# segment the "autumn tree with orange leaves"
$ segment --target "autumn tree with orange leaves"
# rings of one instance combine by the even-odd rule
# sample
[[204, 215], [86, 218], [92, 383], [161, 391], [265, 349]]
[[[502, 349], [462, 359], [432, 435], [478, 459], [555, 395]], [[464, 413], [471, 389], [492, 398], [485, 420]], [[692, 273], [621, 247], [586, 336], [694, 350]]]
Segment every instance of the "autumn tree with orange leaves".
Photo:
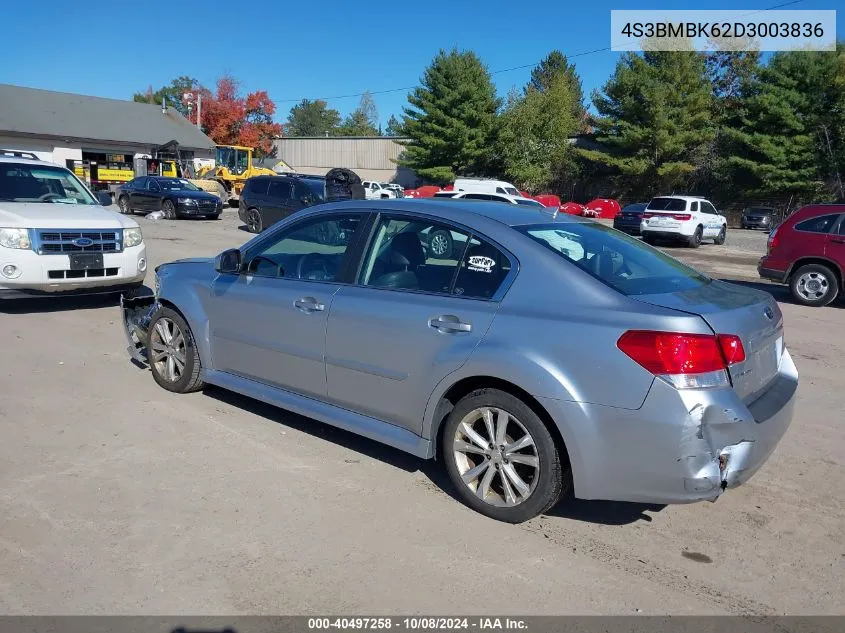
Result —
[[248, 94], [244, 97], [240, 95], [238, 82], [231, 76], [225, 75], [218, 80], [215, 94], [204, 88], [200, 90], [202, 97], [202, 118], [201, 123], [203, 130], [215, 143], [223, 145], [240, 145], [255, 148], [257, 157], [273, 156], [275, 149], [273, 143], [274, 138], [282, 135], [282, 126], [272, 121], [276, 108], [266, 91], [257, 91]]

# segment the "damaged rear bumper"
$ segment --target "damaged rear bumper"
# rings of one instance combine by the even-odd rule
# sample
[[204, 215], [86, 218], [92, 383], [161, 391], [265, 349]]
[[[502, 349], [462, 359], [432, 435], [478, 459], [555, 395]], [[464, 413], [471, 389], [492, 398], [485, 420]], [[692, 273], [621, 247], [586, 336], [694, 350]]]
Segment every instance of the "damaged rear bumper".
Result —
[[124, 329], [128, 344], [127, 350], [132, 358], [139, 363], [147, 364], [148, 331], [153, 315], [159, 307], [155, 296], [135, 296], [125, 294], [121, 296], [121, 310], [123, 319]]
[[571, 457], [575, 495], [580, 498], [663, 504], [716, 500], [724, 491], [748, 481], [769, 458], [790, 424], [797, 395], [798, 373], [788, 351], [784, 350], [778, 374], [763, 394], [750, 403], [745, 403], [732, 388], [677, 390], [657, 378], [640, 410], [627, 410], [605, 406], [540, 399], [556, 419], [566, 420], [568, 429], [560, 428]]

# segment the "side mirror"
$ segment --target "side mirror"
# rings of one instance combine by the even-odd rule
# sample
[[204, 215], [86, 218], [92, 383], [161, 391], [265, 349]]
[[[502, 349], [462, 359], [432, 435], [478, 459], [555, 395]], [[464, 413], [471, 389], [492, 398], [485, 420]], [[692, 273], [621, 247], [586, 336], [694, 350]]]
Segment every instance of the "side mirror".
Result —
[[242, 263], [242, 256], [239, 249], [228, 249], [215, 257], [214, 267], [217, 272], [225, 274], [240, 274]]
[[100, 191], [96, 193], [96, 197], [99, 204], [104, 207], [111, 206], [113, 202], [112, 197], [110, 193], [105, 191]]

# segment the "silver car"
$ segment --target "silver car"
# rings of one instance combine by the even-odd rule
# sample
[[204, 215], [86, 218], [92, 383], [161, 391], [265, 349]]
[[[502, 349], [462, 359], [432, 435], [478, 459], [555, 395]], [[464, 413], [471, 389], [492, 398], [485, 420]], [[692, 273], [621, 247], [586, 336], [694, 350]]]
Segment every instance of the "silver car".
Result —
[[[154, 380], [166, 390], [185, 393], [213, 384], [369, 437], [421, 457], [441, 459], [460, 497], [473, 509], [501, 521], [522, 522], [547, 510], [562, 497], [664, 503], [714, 500], [726, 489], [747, 481], [769, 457], [791, 421], [798, 383], [796, 368], [784, 345], [782, 315], [771, 295], [715, 280], [614, 229], [586, 219], [494, 203], [389, 200], [330, 203], [299, 212], [242, 246], [209, 259], [188, 259], [159, 266], [154, 297], [125, 299], [124, 317], [132, 355], [150, 365]], [[430, 253], [427, 237], [438, 230], [454, 236], [450, 257]]]

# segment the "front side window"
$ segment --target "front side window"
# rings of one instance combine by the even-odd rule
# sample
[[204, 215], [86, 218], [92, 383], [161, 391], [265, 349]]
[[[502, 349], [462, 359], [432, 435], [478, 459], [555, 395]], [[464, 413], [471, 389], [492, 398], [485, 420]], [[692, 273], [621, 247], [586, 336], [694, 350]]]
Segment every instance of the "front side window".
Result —
[[369, 252], [361, 271], [360, 284], [372, 287], [456, 295], [472, 298], [489, 299], [493, 297], [510, 269], [509, 259], [496, 248], [456, 227], [423, 219], [393, 218], [383, 217], [377, 226]]
[[691, 203], [691, 212], [698, 212], [699, 210], [699, 201], [695, 201]]
[[29, 164], [1, 163], [0, 168], [0, 200], [15, 202], [35, 202], [65, 204], [98, 205], [98, 203], [74, 174], [68, 170], [60, 167], [45, 166]]
[[503, 187], [497, 187], [496, 189], [496, 193], [503, 194], [507, 193]]
[[286, 200], [291, 198], [291, 192], [292, 188], [290, 183], [284, 180], [271, 180], [269, 186], [268, 195], [274, 198]]
[[710, 202], [704, 201], [703, 203], [702, 201], [702, 206], [706, 213], [714, 215], [718, 215], [718, 211], [715, 208]]
[[258, 251], [250, 255], [246, 268], [247, 272], [258, 276], [323, 281], [335, 281], [353, 236], [363, 220], [364, 215], [358, 213], [306, 219], [280, 232], [276, 238], [261, 246]]
[[559, 223], [521, 226], [516, 228], [572, 264], [625, 295], [640, 295], [678, 292], [710, 284], [710, 278], [681, 263], [658, 250], [607, 226], [596, 223]]
[[795, 230], [799, 231], [815, 233], [828, 233], [831, 229], [838, 218], [838, 214], [820, 216], [803, 221], [795, 225]]
[[267, 195], [269, 180], [266, 178], [253, 178], [248, 181], [249, 185], [249, 191], [254, 194], [259, 195]]

